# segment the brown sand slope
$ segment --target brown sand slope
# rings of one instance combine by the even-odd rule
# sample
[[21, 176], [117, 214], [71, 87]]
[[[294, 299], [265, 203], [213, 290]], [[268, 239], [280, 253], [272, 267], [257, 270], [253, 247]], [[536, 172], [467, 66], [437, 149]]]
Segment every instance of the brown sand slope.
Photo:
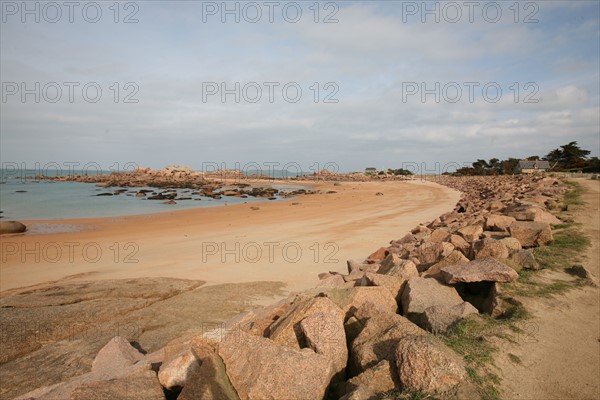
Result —
[[[326, 270], [345, 271], [347, 259], [365, 257], [376, 248], [402, 236], [415, 225], [433, 219], [452, 208], [460, 197], [458, 192], [436, 184], [419, 182], [345, 182], [338, 186], [331, 183], [309, 183], [324, 194], [304, 196], [275, 203], [247, 204], [215, 208], [189, 210], [131, 217], [62, 221], [79, 225], [86, 229], [81, 232], [38, 235], [30, 234], [2, 238], [2, 261], [0, 269], [0, 291], [61, 279], [67, 276], [81, 274], [81, 279], [121, 279], [143, 277], [167, 277], [205, 281], [209, 284], [263, 281], [280, 281], [288, 284], [291, 291], [313, 287], [317, 282], [317, 274]], [[325, 194], [329, 190], [337, 193]]]
[[[533, 317], [523, 325], [524, 330], [516, 345], [504, 348], [496, 362], [502, 371], [502, 397], [508, 399], [600, 399], [600, 288], [587, 286], [550, 299], [540, 298], [524, 298], [524, 304]], [[582, 230], [593, 242], [583, 258], [583, 263], [594, 275], [597, 282], [600, 275], [600, 181], [577, 180], [587, 190], [583, 197], [585, 204], [576, 211], [574, 220], [582, 224]], [[569, 280], [573, 278], [561, 272], [543, 272], [553, 279]], [[511, 363], [506, 355], [510, 352], [518, 356], [522, 361], [521, 365]]]

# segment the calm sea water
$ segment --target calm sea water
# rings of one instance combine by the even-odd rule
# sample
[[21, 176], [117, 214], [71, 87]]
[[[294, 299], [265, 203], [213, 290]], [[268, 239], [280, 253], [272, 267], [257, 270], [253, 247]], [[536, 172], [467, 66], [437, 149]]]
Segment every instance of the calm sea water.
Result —
[[[191, 195], [192, 189], [177, 189], [178, 197], [193, 197], [193, 200], [182, 200], [173, 205], [161, 204], [166, 200], [151, 200], [135, 197], [135, 193], [140, 190], [153, 188], [97, 188], [95, 184], [74, 182], [37, 181], [33, 180], [9, 177], [1, 181], [0, 188], [0, 209], [4, 220], [12, 219], [17, 220], [43, 219], [50, 220], [120, 216], [162, 212], [194, 208], [222, 206], [238, 204], [281, 200], [268, 200], [264, 198], [257, 199], [252, 197], [245, 198], [225, 197], [219, 200], [205, 197]], [[302, 187], [291, 185], [271, 185], [281, 190], [286, 191], [296, 190]], [[119, 189], [128, 189], [124, 194], [110, 196], [96, 196], [100, 193], [113, 192]], [[165, 189], [153, 189], [158, 192]]]

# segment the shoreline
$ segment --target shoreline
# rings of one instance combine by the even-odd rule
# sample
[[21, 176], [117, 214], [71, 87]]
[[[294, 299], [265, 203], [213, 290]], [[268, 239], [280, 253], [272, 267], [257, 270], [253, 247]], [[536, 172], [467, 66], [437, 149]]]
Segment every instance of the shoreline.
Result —
[[[391, 232], [397, 229], [399, 237], [421, 221], [434, 219], [441, 214], [452, 209], [460, 197], [460, 193], [449, 188], [429, 182], [418, 181], [364, 182], [294, 181], [293, 185], [310, 186], [323, 193], [295, 197], [276, 202], [257, 202], [219, 207], [209, 207], [116, 217], [52, 220], [26, 220], [27, 224], [68, 225], [83, 226], [84, 231], [4, 236], [0, 291], [38, 284], [77, 275], [77, 280], [90, 280], [147, 277], [168, 277], [204, 280], [208, 285], [257, 281], [282, 281], [289, 291], [303, 290], [319, 282], [317, 275], [324, 270], [345, 271], [347, 259], [364, 257], [374, 249], [389, 242]], [[94, 249], [100, 249], [101, 257], [94, 256]], [[302, 255], [296, 258], [293, 252], [298, 249]], [[272, 184], [278, 184], [278, 180], [268, 180]]]
[[[80, 185], [74, 193], [69, 185], [56, 190], [54, 185], [40, 188], [36, 185], [23, 187], [19, 185], [8, 188], [0, 188], [4, 204], [2, 208], [2, 221], [19, 221], [31, 223], [78, 220], [96, 218], [117, 218], [138, 215], [155, 214], [183, 210], [218, 207], [228, 204], [263, 203], [269, 201], [281, 201], [290, 198], [313, 194], [314, 182], [304, 181], [300, 182], [283, 180], [262, 180], [256, 179], [245, 181], [234, 180], [227, 182], [207, 179], [203, 189], [179, 188], [176, 181], [173, 187], [149, 186], [99, 186], [93, 182], [65, 181], [40, 181], [35, 183], [48, 184], [68, 184]], [[213, 181], [218, 187], [218, 191], [214, 192], [216, 186], [210, 186]], [[18, 192], [31, 192], [22, 195]], [[69, 208], [74, 209], [69, 213]]]

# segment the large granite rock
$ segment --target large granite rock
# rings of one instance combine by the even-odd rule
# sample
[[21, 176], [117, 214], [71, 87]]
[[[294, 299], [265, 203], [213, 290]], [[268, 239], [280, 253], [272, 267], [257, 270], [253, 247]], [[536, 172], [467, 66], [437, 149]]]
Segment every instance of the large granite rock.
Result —
[[387, 255], [389, 252], [387, 248], [383, 247], [382, 247], [377, 250], [368, 256], [367, 259], [375, 262], [383, 260]]
[[399, 381], [397, 371], [396, 364], [386, 360], [382, 360], [382, 361], [358, 375], [352, 378], [347, 382], [352, 389], [362, 386], [368, 388], [371, 393], [376, 394], [384, 393], [399, 388]]
[[339, 287], [345, 287], [345, 281], [342, 275], [337, 274], [333, 274], [320, 280], [316, 287], [320, 288]]
[[209, 400], [239, 400], [239, 397], [227, 374], [225, 365], [221, 357], [213, 351], [205, 351], [201, 357], [201, 364], [199, 368], [193, 370], [189, 376], [183, 389], [177, 398], [179, 400], [194, 400], [198, 399]]
[[468, 256], [470, 252], [470, 250], [471, 244], [465, 240], [462, 236], [454, 234], [450, 236], [449, 242], [455, 246], [455, 248], [459, 250], [463, 255]]
[[17, 221], [0, 221], [0, 235], [5, 234], [10, 234], [21, 233], [26, 231], [26, 225], [23, 224]]
[[190, 349], [163, 361], [158, 374], [158, 378], [162, 386], [170, 390], [177, 388], [183, 388], [190, 377], [200, 366], [200, 361], [195, 351], [191, 347]]
[[454, 249], [454, 245], [448, 242], [427, 242], [422, 244], [419, 248], [418, 254], [418, 258], [422, 264], [417, 267], [421, 271], [427, 266], [429, 266], [439, 261], [450, 254]]
[[397, 312], [398, 308], [396, 301], [390, 291], [384, 287], [374, 286], [369, 286], [365, 287], [336, 288], [318, 289], [313, 289], [306, 292], [303, 296], [325, 296], [340, 307], [345, 314], [345, 319], [348, 319], [358, 308], [367, 303], [372, 303], [382, 309], [393, 313]]
[[158, 380], [155, 372], [151, 370], [146, 370], [124, 378], [117, 378], [93, 382], [81, 385], [72, 392], [69, 398], [71, 400], [101, 400], [116, 399], [139, 400], [165, 400], [163, 389]]
[[426, 309], [419, 321], [420, 325], [425, 329], [436, 334], [446, 334], [456, 323], [472, 314], [477, 314], [478, 310], [474, 306], [467, 302], [465, 302], [451, 307], [445, 306], [433, 306]]
[[352, 390], [338, 399], [341, 400], [358, 400], [375, 399], [377, 395], [371, 391], [368, 387], [364, 385], [360, 385], [351, 389]]
[[424, 277], [431, 277], [438, 278], [440, 272], [442, 268], [449, 265], [460, 264], [465, 264], [469, 262], [468, 258], [464, 256], [462, 252], [458, 250], [455, 250], [446, 257], [423, 272], [421, 276]]
[[309, 349], [299, 350], [280, 345], [268, 339], [255, 336], [239, 331], [226, 336], [220, 344], [218, 352], [225, 364], [227, 373], [240, 398], [261, 400], [266, 399], [322, 399], [331, 380], [333, 373], [332, 365], [328, 358]]
[[509, 231], [510, 235], [518, 240], [523, 248], [527, 248], [541, 246], [548, 244], [553, 240], [552, 232], [549, 224], [544, 222], [535, 222], [517, 221], [510, 224]]
[[516, 238], [512, 237], [506, 237], [501, 239], [500, 238], [500, 242], [506, 246], [509, 251], [510, 252], [514, 252], [513, 251], [522, 249], [522, 247], [520, 243]]
[[418, 276], [418, 271], [415, 264], [412, 261], [400, 258], [397, 254], [390, 254], [383, 260], [379, 269], [376, 273], [383, 274], [397, 277], [403, 280], [406, 280]]
[[487, 258], [494, 258], [499, 260], [508, 258], [509, 254], [509, 249], [499, 240], [494, 239], [490, 238], [486, 238], [477, 241], [473, 243], [472, 248], [472, 258], [477, 260]]
[[92, 373], [110, 373], [115, 370], [122, 369], [133, 365], [144, 357], [144, 356], [125, 339], [116, 335], [115, 337], [108, 342], [98, 353], [92, 364]]
[[312, 314], [305, 318], [300, 323], [300, 327], [309, 348], [319, 354], [321, 354], [330, 359], [333, 367], [334, 379], [336, 381], [344, 379], [345, 375], [345, 370], [348, 360], [348, 352], [344, 327], [344, 316], [340, 309], [339, 312], [329, 314], [322, 312]]
[[[151, 363], [142, 361], [130, 365], [127, 356], [122, 356], [128, 352], [127, 346], [117, 346], [111, 343], [119, 343], [120, 340], [115, 342], [111, 341], [105, 347], [103, 353], [99, 359], [100, 363], [96, 363], [96, 368], [90, 372], [78, 375], [59, 383], [38, 388], [17, 398], [16, 400], [36, 400], [73, 399], [82, 400], [88, 398], [99, 399], [110, 398], [120, 391], [127, 393], [128, 387], [137, 388], [148, 386], [148, 391], [141, 391], [150, 399], [165, 398], [157, 395], [163, 396], [162, 387], [158, 381], [156, 374], [152, 369]], [[106, 356], [111, 353], [115, 355], [115, 362], [110, 369], [110, 361]], [[106, 397], [91, 397], [94, 390]], [[131, 397], [138, 400], [144, 397]], [[161, 391], [156, 391], [157, 386]]]
[[400, 382], [403, 389], [407, 390], [420, 391], [427, 394], [435, 395], [447, 393], [453, 390], [468, 377], [462, 359], [450, 349], [430, 335], [418, 335], [406, 337], [398, 343], [396, 350], [396, 360]]
[[527, 269], [538, 270], [541, 268], [539, 264], [535, 258], [533, 251], [530, 249], [518, 249], [520, 250], [515, 250], [511, 252], [510, 256], [510, 260], [517, 266], [521, 268]]
[[448, 242], [449, 239], [451, 234], [447, 228], [440, 227], [432, 231], [432, 232], [428, 239], [429, 242]]
[[400, 300], [401, 294], [408, 279], [396, 276], [380, 274], [376, 273], [366, 273], [365, 277], [369, 284], [375, 286], [379, 286], [384, 287], [389, 290], [392, 296], [398, 301]]
[[486, 217], [485, 229], [491, 231], [499, 231], [503, 232], [508, 230], [508, 226], [516, 220], [513, 217], [504, 215], [493, 214]]
[[490, 258], [479, 260], [473, 260], [467, 264], [453, 265], [442, 268], [440, 274], [441, 278], [448, 284], [454, 284], [458, 282], [464, 282], [466, 283], [488, 281], [497, 282], [510, 282], [516, 279], [518, 275], [515, 270], [497, 260]]
[[422, 314], [428, 308], [434, 306], [446, 306], [451, 307], [455, 305], [461, 304], [463, 300], [454, 288], [446, 285], [433, 278], [413, 278], [408, 281], [401, 300], [404, 314], [409, 317], [415, 317], [419, 314]]
[[483, 227], [480, 225], [469, 225], [459, 229], [457, 232], [468, 242], [471, 243], [477, 240], [479, 240], [480, 237], [483, 233]]
[[546, 223], [551, 224], [559, 224], [562, 222], [552, 214], [537, 206], [531, 205], [518, 205], [520, 206], [509, 207], [505, 210], [505, 214], [509, 215], [519, 221], [529, 221]]
[[[405, 317], [383, 310], [371, 304], [365, 304], [354, 313], [357, 327], [352, 327], [355, 331], [349, 334], [349, 338], [353, 338], [350, 344], [350, 356], [349, 371], [351, 376], [356, 375], [376, 365], [382, 360], [395, 361], [395, 344], [404, 337], [408, 335], [416, 335], [427, 333]], [[350, 327], [346, 326], [347, 332]]]
[[299, 349], [307, 346], [305, 338], [300, 325], [300, 322], [311, 314], [320, 313], [332, 316], [340, 320], [343, 327], [344, 314], [340, 308], [327, 297], [314, 297], [312, 298], [298, 298], [277, 321], [273, 324], [269, 337], [276, 343], [290, 347]]

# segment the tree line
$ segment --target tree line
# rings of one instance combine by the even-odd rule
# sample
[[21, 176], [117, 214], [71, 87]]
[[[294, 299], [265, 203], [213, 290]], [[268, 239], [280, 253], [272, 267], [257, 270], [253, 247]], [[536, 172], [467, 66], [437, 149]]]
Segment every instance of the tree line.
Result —
[[[600, 172], [600, 160], [596, 157], [589, 157], [591, 151], [580, 148], [575, 140], [571, 142], [551, 151], [547, 155], [540, 157], [535, 155], [527, 157], [526, 160], [532, 161], [539, 160], [548, 161], [550, 166], [549, 171], [564, 172], [579, 172], [596, 173]], [[520, 159], [514, 158], [509, 158], [505, 160], [500, 160], [497, 158], [493, 158], [488, 161], [480, 159], [472, 163], [472, 166], [460, 168], [455, 172], [446, 174], [459, 175], [508, 175], [516, 173]]]

